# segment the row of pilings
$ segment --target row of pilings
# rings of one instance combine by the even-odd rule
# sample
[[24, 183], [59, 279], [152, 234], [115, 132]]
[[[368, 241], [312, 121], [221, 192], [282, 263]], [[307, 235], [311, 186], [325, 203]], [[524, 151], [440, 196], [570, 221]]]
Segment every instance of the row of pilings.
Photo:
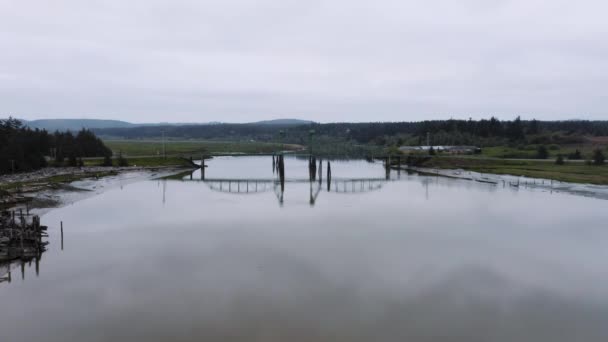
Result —
[[[323, 178], [323, 160], [319, 158], [318, 162], [316, 156], [309, 156], [308, 161], [309, 178], [311, 182], [319, 180], [318, 181], [321, 186]], [[278, 174], [281, 185], [281, 190], [284, 191], [285, 175], [285, 164], [283, 155], [272, 155], [272, 166], [273, 172]], [[331, 187], [331, 164], [328, 159], [327, 164], [326, 178], [327, 182], [327, 191], [330, 191]]]
[[27, 216], [23, 214], [23, 210], [19, 210], [19, 213], [12, 211], [5, 211], [0, 214], [0, 261], [8, 261], [16, 259], [24, 259], [38, 257], [46, 250], [46, 246], [48, 242], [41, 240], [45, 237], [48, 237], [46, 226], [41, 225], [39, 216], [32, 216], [30, 221], [28, 222]]
[[285, 170], [284, 157], [281, 153], [280, 155], [273, 155], [272, 157], [272, 161], [273, 173], [277, 173], [278, 175], [281, 188], [281, 192], [284, 192], [285, 180]]
[[385, 177], [388, 181], [390, 178], [390, 174], [392, 167], [396, 167], [398, 172], [400, 173], [401, 171], [401, 156], [390, 156], [390, 155], [383, 158], [383, 161], [385, 169]]

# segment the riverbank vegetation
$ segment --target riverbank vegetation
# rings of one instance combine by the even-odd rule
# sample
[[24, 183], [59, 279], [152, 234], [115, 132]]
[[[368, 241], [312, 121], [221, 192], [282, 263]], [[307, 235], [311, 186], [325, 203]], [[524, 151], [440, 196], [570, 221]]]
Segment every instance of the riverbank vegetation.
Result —
[[5, 120], [0, 120], [0, 174], [35, 170], [51, 164], [55, 166], [78, 166], [83, 164], [82, 158], [93, 157], [101, 157], [112, 153], [95, 134], [85, 128], [74, 134], [70, 132], [59, 132], [49, 133], [44, 130], [32, 129], [26, 127], [18, 120], [10, 118]]
[[293, 144], [283, 144], [275, 142], [238, 141], [202, 140], [181, 140], [175, 139], [163, 141], [162, 139], [130, 140], [123, 139], [117, 140], [104, 140], [105, 145], [112, 150], [115, 155], [121, 153], [128, 157], [135, 156], [161, 156], [184, 155], [198, 157], [202, 154], [259, 153], [271, 153], [283, 150], [294, 150], [301, 149], [304, 147]]
[[[439, 145], [467, 145], [481, 147], [483, 156], [502, 158], [556, 158], [559, 153], [566, 159], [589, 159], [595, 149], [608, 147], [608, 121], [587, 121], [583, 120], [557, 121], [522, 120], [518, 117], [513, 120], [502, 120], [492, 117], [488, 119], [476, 120], [440, 120], [413, 122], [324, 123], [311, 123], [288, 125], [243, 124], [179, 125], [144, 127], [95, 129], [98, 135], [127, 142], [142, 141], [142, 146], [151, 141], [158, 141], [158, 145], [140, 153], [155, 154], [161, 150], [160, 139], [162, 135], [174, 140], [203, 140], [208, 145], [203, 147], [210, 151], [216, 149], [222, 152], [233, 152], [242, 151], [246, 153], [275, 151], [279, 149], [278, 144], [294, 144], [311, 148], [317, 154], [351, 155], [366, 156], [395, 150], [400, 146]], [[199, 152], [191, 146], [183, 146], [176, 151]], [[243, 146], [222, 146], [227, 141], [238, 141]], [[115, 145], [112, 149], [116, 151], [120, 146]], [[538, 154], [539, 150], [548, 152]]]
[[593, 161], [589, 162], [567, 162], [560, 164], [545, 161], [523, 160], [508, 160], [481, 158], [472, 158], [453, 156], [438, 156], [425, 158], [417, 166], [433, 168], [461, 169], [485, 173], [500, 174], [505, 174], [537, 178], [550, 179], [567, 182], [596, 184], [599, 185], [608, 185], [608, 166], [604, 165], [595, 165]]

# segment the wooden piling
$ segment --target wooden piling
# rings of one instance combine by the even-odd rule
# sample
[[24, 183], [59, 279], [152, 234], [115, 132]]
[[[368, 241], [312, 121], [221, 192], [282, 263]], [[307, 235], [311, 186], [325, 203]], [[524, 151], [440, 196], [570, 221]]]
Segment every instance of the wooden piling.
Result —
[[331, 188], [331, 165], [329, 159], [327, 162], [327, 191], [330, 192]]
[[205, 170], [206, 166], [205, 163], [205, 159], [203, 155], [201, 155], [201, 179], [204, 180], [205, 180]]
[[0, 261], [8, 261], [16, 259], [26, 260], [30, 260], [34, 255], [38, 255], [45, 251], [44, 246], [49, 242], [43, 242], [42, 238], [46, 234], [42, 232], [47, 228], [40, 225], [40, 218], [34, 215], [29, 223], [21, 208], [19, 212], [19, 223], [15, 219], [15, 211], [10, 212], [3, 212], [0, 216]]

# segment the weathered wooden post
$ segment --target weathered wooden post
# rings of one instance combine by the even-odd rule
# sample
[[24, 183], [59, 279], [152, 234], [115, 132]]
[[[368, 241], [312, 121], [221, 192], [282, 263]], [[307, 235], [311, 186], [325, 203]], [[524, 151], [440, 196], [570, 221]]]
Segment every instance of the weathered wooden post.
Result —
[[[23, 238], [24, 238], [25, 230], [25, 223], [22, 216], [21, 221], [20, 238], [20, 254], [22, 254], [24, 249]], [[21, 217], [22, 215], [22, 213], [21, 212]]]
[[390, 178], [390, 157], [386, 157], [385, 171], [386, 175], [385, 176], [386, 180], [389, 180]]
[[206, 166], [205, 164], [205, 160], [204, 156], [201, 155], [201, 179], [204, 180], [205, 180], [205, 170]]
[[63, 223], [61, 220], [60, 224], [61, 236], [61, 250], [65, 249], [64, 248], [64, 238], [63, 227]]
[[401, 156], [397, 156], [397, 167], [398, 173], [400, 176], [401, 168]]
[[329, 159], [327, 162], [327, 191], [330, 192], [331, 188], [331, 165]]

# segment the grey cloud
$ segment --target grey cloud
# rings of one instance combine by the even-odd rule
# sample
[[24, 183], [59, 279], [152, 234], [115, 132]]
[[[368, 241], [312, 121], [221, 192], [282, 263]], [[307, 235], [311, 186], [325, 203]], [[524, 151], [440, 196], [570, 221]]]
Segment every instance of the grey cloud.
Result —
[[298, 117], [322, 121], [416, 120], [431, 118], [500, 116], [507, 119], [518, 115], [543, 119], [591, 118], [605, 120], [608, 101], [605, 90], [608, 82], [608, 24], [603, 17], [608, 5], [600, 0], [577, 1], [505, 0], [354, 1], [238, 0], [217, 2], [201, 1], [90, 1], [62, 0], [52, 1], [2, 0], [0, 6], [0, 114], [27, 118], [70, 117], [118, 118], [133, 121], [245, 121], [281, 117]]

